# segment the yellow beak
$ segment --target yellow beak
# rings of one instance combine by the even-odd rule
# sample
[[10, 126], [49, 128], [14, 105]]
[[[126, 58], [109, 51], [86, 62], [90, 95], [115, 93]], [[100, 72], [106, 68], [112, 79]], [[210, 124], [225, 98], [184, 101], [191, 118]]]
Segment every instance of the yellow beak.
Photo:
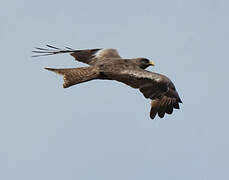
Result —
[[152, 66], [156, 66], [155, 65], [153, 61], [151, 61], [148, 63]]

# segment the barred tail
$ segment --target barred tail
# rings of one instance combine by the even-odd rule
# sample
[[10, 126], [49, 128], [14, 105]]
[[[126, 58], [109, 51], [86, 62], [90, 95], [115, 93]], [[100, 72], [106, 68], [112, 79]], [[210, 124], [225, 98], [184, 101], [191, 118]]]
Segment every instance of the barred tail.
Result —
[[66, 88], [67, 88], [73, 85], [85, 82], [98, 78], [99, 74], [99, 71], [94, 67], [82, 67], [80, 68], [74, 68], [62, 69], [44, 68], [47, 70], [54, 72], [63, 76], [64, 82], [63, 87]]

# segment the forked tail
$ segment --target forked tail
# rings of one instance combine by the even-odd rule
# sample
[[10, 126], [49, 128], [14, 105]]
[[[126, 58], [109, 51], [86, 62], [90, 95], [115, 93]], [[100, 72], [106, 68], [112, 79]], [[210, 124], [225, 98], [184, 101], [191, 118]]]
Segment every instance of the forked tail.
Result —
[[63, 76], [64, 81], [63, 86], [65, 88], [67, 88], [73, 85], [85, 82], [98, 78], [99, 74], [99, 71], [94, 67], [82, 67], [80, 68], [72, 68], [62, 69], [44, 68], [47, 70], [52, 71]]

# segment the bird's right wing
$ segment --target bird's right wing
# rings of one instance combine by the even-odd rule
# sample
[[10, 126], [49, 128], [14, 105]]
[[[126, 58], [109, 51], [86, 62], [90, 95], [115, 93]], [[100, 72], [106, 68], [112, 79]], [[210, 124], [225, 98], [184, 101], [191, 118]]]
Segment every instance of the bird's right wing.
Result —
[[48, 47], [46, 48], [41, 48], [37, 47], [36, 50], [32, 51], [34, 53], [38, 53], [32, 57], [36, 57], [45, 56], [59, 54], [68, 53], [75, 58], [75, 60], [91, 65], [93, 65], [97, 63], [98, 61], [102, 61], [106, 59], [119, 58], [121, 58], [116, 49], [91, 49], [81, 50], [77, 50], [67, 47], [64, 48], [66, 49], [62, 49], [49, 45], [45, 45]]
[[182, 102], [173, 84], [170, 80], [170, 79], [163, 75], [155, 73], [145, 70], [138, 68], [134, 69], [127, 69], [121, 70], [118, 72], [107, 72], [106, 74], [112, 79], [126, 84], [134, 88], [138, 88], [145, 98], [149, 98], [152, 100], [151, 107], [150, 117], [153, 119], [156, 115], [158, 112], [159, 117], [164, 117], [165, 113], [171, 114], [173, 112], [173, 108], [179, 109], [179, 103], [181, 103]]

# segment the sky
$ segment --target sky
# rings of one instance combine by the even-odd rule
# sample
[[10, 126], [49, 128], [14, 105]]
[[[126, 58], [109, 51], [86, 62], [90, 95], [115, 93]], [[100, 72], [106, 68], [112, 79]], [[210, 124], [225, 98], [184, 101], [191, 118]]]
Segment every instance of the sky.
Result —
[[[133, 180], [144, 179], [204, 180], [229, 179], [228, 169], [229, 165], [229, 149], [228, 132], [229, 120], [227, 112], [229, 106], [228, 95], [229, 87], [228, 82], [229, 48], [229, 1], [223, 0], [160, 0], [124, 1], [120, 0], [112, 1], [105, 0], [83, 1], [74, 0], [64, 1], [38, 0], [22, 0], [18, 1], [2, 0], [0, 4], [0, 50], [0, 79], [1, 83], [0, 104], [0, 179], [9, 180], [50, 180], [75, 179], [88, 180], [95, 179], [104, 180], [129, 179]], [[97, 80], [77, 85], [66, 89], [62, 89], [62, 77], [44, 70], [44, 67], [62, 68], [86, 66], [74, 61], [72, 57], [66, 54], [39, 58], [31, 58], [33, 47], [45, 46], [47, 43], [59, 47], [69, 46], [75, 49], [102, 48], [117, 48], [121, 56], [126, 58], [145, 57], [154, 61], [157, 66], [148, 68], [148, 70], [167, 75], [174, 83], [183, 101], [180, 110], [175, 110], [172, 115], [166, 115], [163, 119], [157, 118], [152, 121], [149, 116], [150, 102], [139, 91], [117, 82]]]

